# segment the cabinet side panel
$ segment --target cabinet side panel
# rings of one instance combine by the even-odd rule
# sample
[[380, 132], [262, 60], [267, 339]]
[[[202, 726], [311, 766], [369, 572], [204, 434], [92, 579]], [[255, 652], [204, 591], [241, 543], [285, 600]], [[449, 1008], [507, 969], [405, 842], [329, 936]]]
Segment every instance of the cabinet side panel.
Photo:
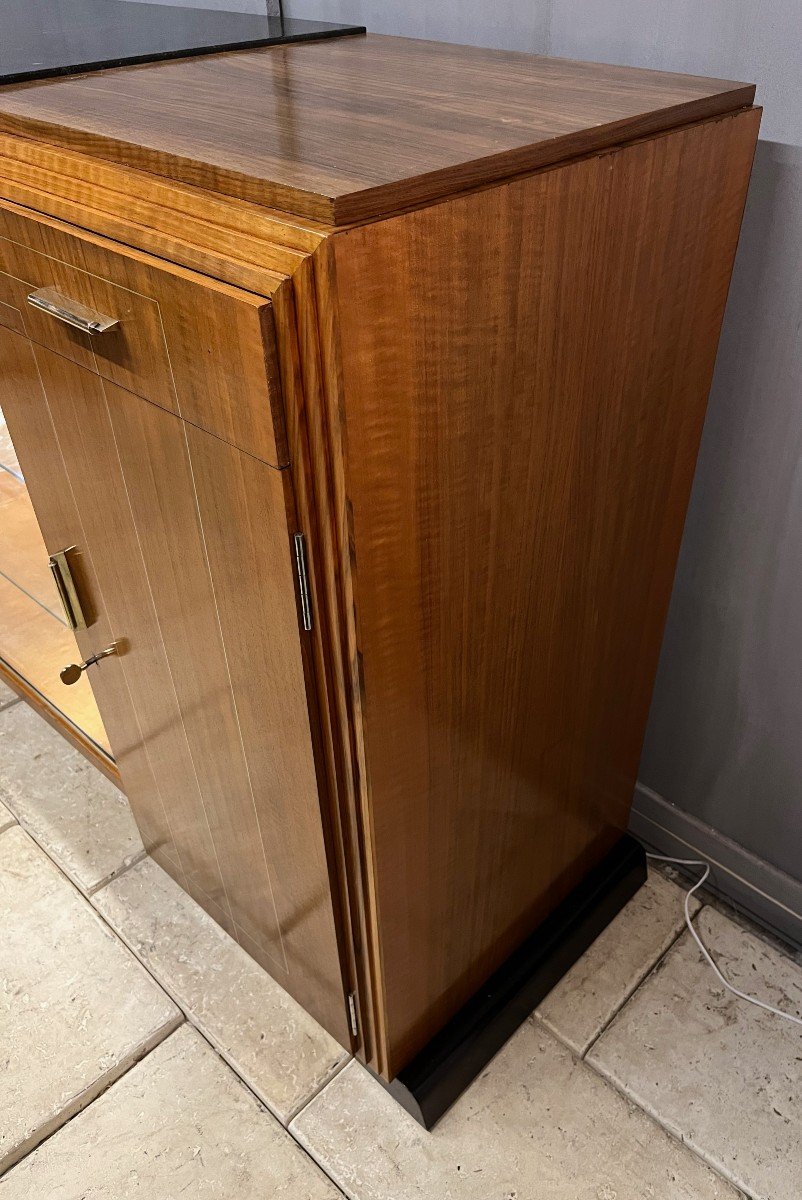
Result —
[[626, 824], [760, 117], [751, 109], [422, 211], [334, 237], [347, 437], [347, 502], [352, 514], [358, 651], [363, 673], [364, 726], [391, 1074], [401, 1068], [601, 857]]

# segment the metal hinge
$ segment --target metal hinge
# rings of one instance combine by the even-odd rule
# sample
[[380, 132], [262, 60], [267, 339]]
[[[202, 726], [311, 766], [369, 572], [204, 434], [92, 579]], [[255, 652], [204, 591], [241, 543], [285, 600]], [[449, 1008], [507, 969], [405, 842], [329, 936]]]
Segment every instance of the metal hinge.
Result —
[[351, 1032], [354, 1038], [358, 1037], [358, 1019], [355, 993], [351, 992], [348, 996], [348, 1005], [349, 1019]]
[[303, 630], [308, 631], [312, 630], [312, 620], [304, 536], [300, 533], [295, 533], [294, 538], [295, 553], [300, 597]]

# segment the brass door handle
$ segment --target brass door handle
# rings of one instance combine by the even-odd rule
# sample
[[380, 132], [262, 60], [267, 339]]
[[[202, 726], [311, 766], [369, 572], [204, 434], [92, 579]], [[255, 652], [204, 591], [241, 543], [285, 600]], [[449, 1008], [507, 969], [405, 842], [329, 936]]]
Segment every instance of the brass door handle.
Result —
[[96, 654], [90, 656], [83, 662], [79, 664], [69, 664], [60, 671], [60, 679], [66, 685], [73, 685], [79, 680], [83, 672], [104, 658], [117, 654], [119, 650], [119, 642], [114, 642], [109, 646]]
[[86, 629], [88, 622], [82, 606], [75, 580], [72, 574], [68, 555], [76, 551], [75, 545], [49, 555], [49, 564], [60, 599], [63, 607], [66, 620], [71, 629], [78, 630]]
[[35, 290], [27, 296], [28, 304], [60, 321], [89, 335], [94, 336], [107, 332], [119, 326], [119, 320], [95, 311], [59, 292], [54, 287]]

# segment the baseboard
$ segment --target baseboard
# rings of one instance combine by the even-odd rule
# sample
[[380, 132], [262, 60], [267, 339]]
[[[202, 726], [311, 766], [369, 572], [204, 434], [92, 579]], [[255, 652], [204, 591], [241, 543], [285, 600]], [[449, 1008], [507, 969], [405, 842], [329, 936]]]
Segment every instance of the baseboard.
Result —
[[802, 949], [802, 884], [715, 830], [675, 806], [643, 784], [637, 783], [630, 822], [630, 832], [655, 851], [676, 857], [702, 858], [712, 864], [709, 885], [714, 892], [795, 947]]

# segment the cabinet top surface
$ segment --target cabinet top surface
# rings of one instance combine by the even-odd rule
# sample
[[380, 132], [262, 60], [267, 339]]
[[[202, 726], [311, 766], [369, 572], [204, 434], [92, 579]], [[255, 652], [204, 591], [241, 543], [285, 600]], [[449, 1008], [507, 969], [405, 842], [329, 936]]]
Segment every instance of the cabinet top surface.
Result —
[[0, 129], [303, 216], [341, 225], [382, 216], [528, 171], [753, 103], [755, 86], [736, 82], [373, 35], [312, 42], [138, 66], [66, 78], [7, 85], [0, 88]]

